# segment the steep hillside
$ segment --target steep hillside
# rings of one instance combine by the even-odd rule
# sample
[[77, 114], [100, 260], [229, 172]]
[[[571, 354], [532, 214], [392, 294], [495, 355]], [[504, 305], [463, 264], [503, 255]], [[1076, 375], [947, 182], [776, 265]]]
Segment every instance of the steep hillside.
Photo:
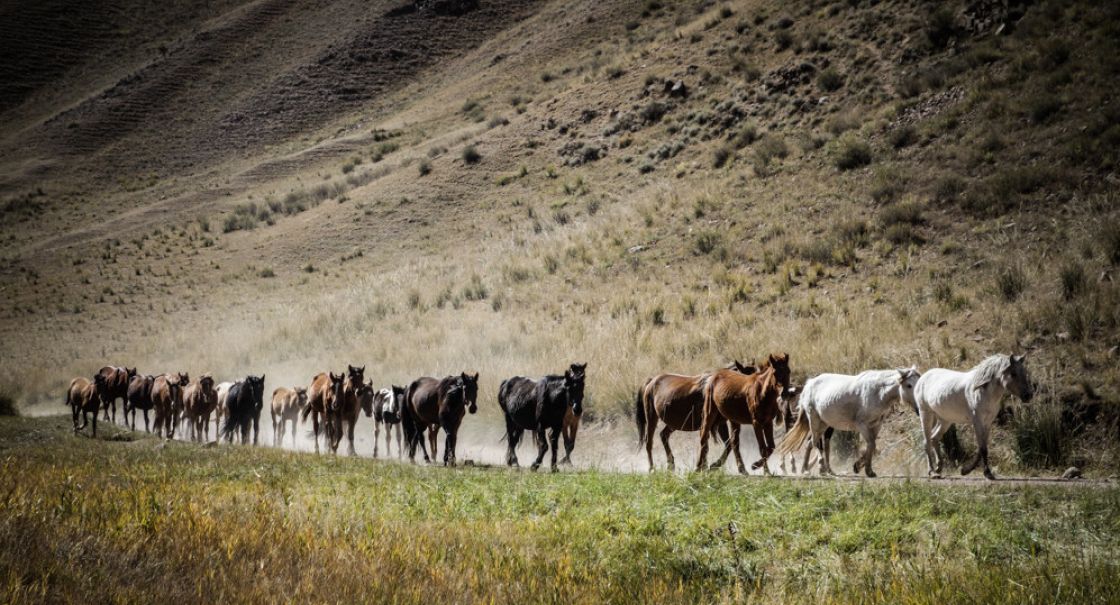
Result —
[[[312, 373], [349, 362], [367, 363], [379, 382], [469, 367], [482, 371], [486, 415], [501, 377], [589, 361], [593, 413], [604, 418], [626, 409], [641, 379], [658, 370], [693, 371], [779, 349], [791, 352], [798, 377], [887, 365], [969, 366], [993, 351], [1026, 351], [1042, 396], [999, 434], [1005, 463], [1052, 466], [1075, 462], [1108, 474], [1116, 469], [1120, 296], [1113, 275], [1120, 256], [1118, 196], [1120, 13], [1112, 6], [1084, 2], [978, 3], [892, 2], [573, 2], [516, 0], [428, 5], [357, 1], [201, 3], [142, 10], [123, 1], [118, 8], [69, 10], [68, 4], [2, 8], [11, 55], [0, 94], [0, 192], [5, 196], [0, 315], [2, 380], [28, 404], [56, 401], [67, 380], [108, 362], [233, 376], [265, 370], [272, 384], [305, 383]], [[892, 448], [902, 463], [912, 462], [915, 422], [899, 411]]]

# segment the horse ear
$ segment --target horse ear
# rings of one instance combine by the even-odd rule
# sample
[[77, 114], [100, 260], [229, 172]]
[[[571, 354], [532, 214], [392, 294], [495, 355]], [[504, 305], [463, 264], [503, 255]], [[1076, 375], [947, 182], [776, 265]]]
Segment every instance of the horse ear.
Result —
[[360, 372], [364, 373], [365, 367], [367, 367], [363, 365], [359, 370]]
[[1012, 363], [1017, 364], [1022, 364], [1025, 360], [1025, 354], [1023, 355], [1012, 355], [1011, 358]]

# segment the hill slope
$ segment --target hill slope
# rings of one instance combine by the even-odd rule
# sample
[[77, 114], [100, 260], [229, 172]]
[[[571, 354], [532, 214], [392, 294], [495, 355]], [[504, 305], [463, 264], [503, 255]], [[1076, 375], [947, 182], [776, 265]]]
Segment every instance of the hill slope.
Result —
[[[54, 401], [72, 375], [89, 374], [104, 362], [232, 376], [265, 371], [273, 384], [304, 383], [312, 373], [350, 362], [367, 363], [379, 383], [470, 367], [480, 370], [487, 402], [505, 375], [548, 372], [576, 359], [590, 361], [592, 409], [604, 414], [623, 410], [641, 379], [659, 370], [692, 371], [778, 349], [791, 352], [799, 376], [888, 365], [968, 366], [993, 351], [1026, 350], [1043, 397], [1000, 437], [1014, 461], [1056, 466], [1072, 461], [1115, 470], [1115, 438], [1120, 305], [1112, 271], [1120, 258], [1116, 181], [1120, 110], [1114, 99], [1120, 27], [1116, 8], [1077, 2], [947, 4], [927, 2], [827, 3], [493, 2], [459, 14], [386, 2], [205, 2], [142, 10], [128, 2], [75, 11], [68, 3], [2, 8], [8, 34], [0, 104], [0, 192], [4, 197], [1, 324], [3, 381], [27, 402]], [[1031, 446], [1055, 426], [1063, 427], [1060, 446]], [[912, 420], [901, 415], [895, 429], [913, 439]], [[1070, 440], [1090, 420], [1092, 431]]]

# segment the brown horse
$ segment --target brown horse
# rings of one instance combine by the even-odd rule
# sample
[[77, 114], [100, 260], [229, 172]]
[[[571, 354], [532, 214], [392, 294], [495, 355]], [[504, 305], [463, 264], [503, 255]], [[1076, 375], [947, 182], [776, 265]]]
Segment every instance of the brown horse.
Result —
[[[693, 432], [701, 429], [703, 417], [704, 389], [711, 372], [693, 376], [670, 374], [661, 374], [649, 379], [638, 392], [635, 404], [635, 417], [639, 434], [639, 446], [645, 445], [651, 473], [655, 468], [652, 455], [654, 434], [659, 420], [666, 425], [659, 434], [666, 454], [668, 470], [675, 470], [675, 460], [669, 444], [669, 437], [675, 431]], [[745, 375], [756, 372], [756, 367], [734, 361], [725, 368]], [[726, 424], [717, 424], [716, 429], [720, 441], [726, 441], [728, 433]]]
[[404, 404], [402, 408], [402, 425], [409, 448], [409, 460], [414, 460], [417, 444], [422, 446], [423, 432], [427, 427], [431, 450], [431, 459], [424, 450], [425, 462], [431, 462], [436, 457], [437, 431], [442, 428], [446, 436], [445, 442], [444, 465], [454, 466], [456, 462], [455, 449], [459, 427], [467, 411], [473, 414], [477, 412], [478, 373], [464, 373], [439, 379], [424, 376], [412, 382], [406, 390]]
[[296, 445], [296, 430], [300, 413], [306, 405], [308, 400], [306, 387], [295, 387], [291, 389], [282, 387], [274, 390], [271, 402], [271, 416], [274, 435], [274, 447], [281, 447], [287, 424], [291, 421], [292, 429], [292, 439], [293, 449]]
[[[84, 377], [73, 378], [67, 392], [65, 404], [71, 407], [75, 434], [86, 427], [89, 421], [88, 414], [93, 413], [92, 436], [96, 437], [98, 414], [104, 398], [108, 396], [108, 390], [104, 375], [99, 374], [94, 375], [92, 382]], [[81, 425], [78, 424], [79, 414], [81, 415], [82, 421]]]
[[308, 401], [301, 414], [301, 422], [306, 422], [309, 416], [313, 419], [313, 435], [316, 453], [319, 453], [319, 444], [320, 424], [322, 423], [329, 443], [331, 426], [327, 419], [328, 410], [332, 409], [335, 405], [334, 401], [342, 399], [345, 378], [342, 374], [336, 375], [332, 372], [316, 374], [308, 391]]
[[752, 424], [755, 433], [761, 458], [751, 465], [753, 469], [761, 467], [769, 476], [768, 457], [774, 451], [773, 426], [775, 419], [781, 415], [780, 406], [783, 394], [787, 392], [789, 378], [788, 355], [782, 354], [776, 356], [771, 354], [758, 373], [745, 375], [729, 370], [721, 370], [711, 375], [704, 389], [704, 403], [697, 470], [704, 470], [707, 462], [708, 439], [716, 425], [726, 421], [731, 423], [731, 439], [725, 442], [724, 452], [711, 468], [719, 468], [733, 450], [740, 473], [748, 474], [739, 450], [740, 429], [742, 424]]
[[217, 393], [214, 387], [214, 380], [210, 374], [204, 374], [195, 382], [188, 385], [183, 394], [183, 415], [189, 426], [192, 440], [199, 441], [208, 440], [210, 416], [216, 408], [217, 402]]
[[185, 373], [176, 373], [172, 374], [162, 374], [156, 377], [152, 383], [151, 396], [152, 405], [155, 411], [155, 429], [157, 436], [169, 438], [173, 438], [179, 415], [182, 411], [183, 399], [183, 388], [189, 384], [189, 376]]
[[155, 377], [150, 375], [137, 375], [130, 381], [124, 408], [124, 418], [126, 426], [130, 424], [129, 420], [131, 415], [131, 430], [136, 431], [136, 410], [142, 410], [146, 432], [150, 432], [148, 412], [152, 409], [151, 392]]
[[[336, 453], [343, 434], [343, 423], [347, 425], [346, 433], [348, 438], [348, 455], [355, 456], [356, 452], [354, 445], [354, 430], [362, 408], [360, 394], [366, 387], [364, 380], [364, 366], [356, 367], [348, 365], [348, 369], [343, 385], [341, 396], [332, 401], [333, 405], [327, 407], [328, 439], [332, 453]], [[372, 404], [372, 388], [370, 384], [369, 403]]]
[[[105, 378], [106, 393], [103, 405], [104, 420], [116, 423], [116, 401], [119, 397], [122, 401], [122, 409], [127, 406], [127, 399], [129, 384], [137, 374], [137, 368], [126, 368], [110, 366], [104, 366], [97, 373]], [[110, 417], [110, 406], [112, 414]]]
[[582, 415], [574, 412], [572, 407], [567, 407], [562, 427], [562, 434], [565, 450], [565, 455], [560, 464], [571, 466], [570, 456], [574, 446]]

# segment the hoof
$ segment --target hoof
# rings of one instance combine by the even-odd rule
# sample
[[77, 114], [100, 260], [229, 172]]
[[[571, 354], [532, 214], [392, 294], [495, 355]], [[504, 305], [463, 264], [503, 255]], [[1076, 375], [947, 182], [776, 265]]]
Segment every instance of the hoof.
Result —
[[877, 477], [877, 474], [869, 468], [866, 471], [866, 476], [869, 478], [873, 478]]
[[552, 466], [551, 468], [551, 472], [554, 473], [558, 473], [559, 471], [558, 467], [556, 466]]
[[540, 465], [538, 464], [534, 464], [529, 468], [534, 472], [538, 470]]
[[738, 471], [741, 475], [745, 475], [749, 476], [750, 474], [748, 470], [744, 467], [740, 467], [739, 466]]
[[966, 476], [972, 472], [973, 468], [971, 467], [965, 467], [961, 469], [961, 474], [962, 476]]
[[997, 479], [990, 469], [985, 469], [984, 474], [985, 478], [991, 481], [995, 481]]
[[857, 463], [853, 465], [853, 473], [858, 475], [860, 473], [861, 469], [861, 464]]
[[942, 476], [940, 472], [937, 472], [929, 474], [929, 478], [937, 480], [942, 479]]

